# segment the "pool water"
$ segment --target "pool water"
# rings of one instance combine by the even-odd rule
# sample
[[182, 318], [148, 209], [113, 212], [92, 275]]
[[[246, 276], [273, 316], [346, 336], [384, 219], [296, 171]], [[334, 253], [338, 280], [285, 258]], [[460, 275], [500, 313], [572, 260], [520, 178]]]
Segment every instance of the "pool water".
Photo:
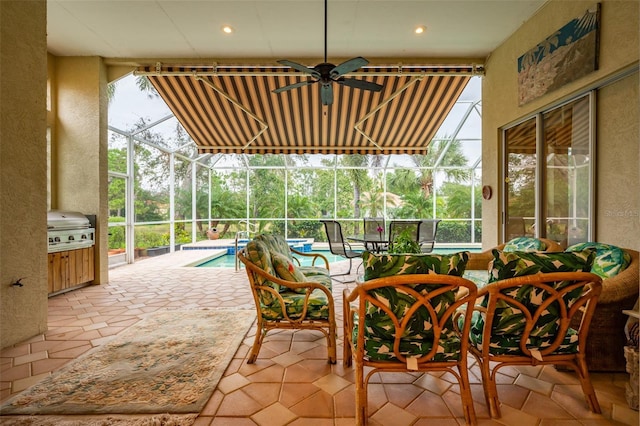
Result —
[[[196, 265], [196, 267], [235, 267], [235, 262], [236, 260], [235, 255], [227, 254], [209, 260]], [[481, 249], [467, 248], [463, 249], [457, 248], [436, 248], [433, 252], [433, 254], [449, 254], [461, 251], [479, 252]], [[325, 256], [330, 263], [347, 260], [344, 257], [332, 254], [329, 250], [313, 250], [309, 253], [317, 253]], [[310, 266], [313, 258], [301, 256], [297, 256], [301, 261], [302, 266]], [[316, 266], [324, 264], [316, 262]]]
[[[230, 254], [223, 255], [196, 265], [196, 267], [235, 267], [235, 256]], [[313, 250], [309, 253], [316, 253], [325, 256], [330, 263], [345, 260], [345, 258], [334, 254], [327, 250]], [[313, 258], [304, 256], [294, 256], [301, 260], [302, 266], [311, 266]], [[316, 266], [324, 266], [324, 264], [320, 258], [316, 262]]]

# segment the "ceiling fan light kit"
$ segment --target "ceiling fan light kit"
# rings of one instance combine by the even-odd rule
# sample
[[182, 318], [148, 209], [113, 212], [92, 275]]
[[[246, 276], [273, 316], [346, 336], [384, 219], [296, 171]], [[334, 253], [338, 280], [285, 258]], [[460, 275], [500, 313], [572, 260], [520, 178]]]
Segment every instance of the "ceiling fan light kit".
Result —
[[356, 57], [348, 60], [336, 66], [336, 65], [327, 62], [327, 0], [325, 0], [324, 5], [325, 12], [324, 23], [324, 62], [319, 64], [311, 68], [288, 60], [279, 60], [278, 63], [282, 64], [301, 72], [310, 75], [311, 79], [274, 89], [272, 93], [280, 93], [285, 91], [310, 85], [316, 83], [320, 83], [320, 88], [321, 100], [323, 105], [331, 105], [333, 102], [333, 82], [346, 86], [358, 89], [378, 92], [382, 90], [383, 86], [369, 81], [353, 78], [347, 78], [343, 76], [368, 64], [368, 61], [362, 57]]

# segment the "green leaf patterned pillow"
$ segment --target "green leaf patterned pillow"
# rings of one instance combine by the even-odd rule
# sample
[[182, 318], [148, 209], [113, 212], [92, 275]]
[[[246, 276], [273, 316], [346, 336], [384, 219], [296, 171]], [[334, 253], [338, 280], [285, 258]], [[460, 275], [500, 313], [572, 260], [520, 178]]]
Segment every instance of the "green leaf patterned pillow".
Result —
[[[453, 331], [451, 316], [446, 320], [439, 340], [434, 341], [431, 313], [423, 306], [418, 307], [409, 318], [403, 318], [416, 302], [416, 293], [424, 297], [432, 291], [439, 288], [441, 284], [421, 284], [393, 287], [383, 287], [370, 290], [369, 297], [378, 300], [384, 309], [368, 302], [365, 309], [365, 325], [364, 333], [366, 358], [377, 360], [394, 359], [394, 342], [397, 332], [395, 322], [390, 318], [388, 311], [392, 311], [396, 318], [402, 318], [406, 323], [406, 327], [400, 341], [400, 352], [404, 355], [422, 355], [428, 353], [434, 344], [442, 348], [436, 356], [436, 360], [444, 360], [448, 356], [456, 359], [459, 355], [459, 340]], [[423, 254], [380, 254], [365, 252], [362, 257], [365, 268], [365, 280], [397, 275], [416, 274], [436, 274], [462, 276], [468, 260], [468, 251], [447, 255]], [[434, 297], [431, 303], [439, 320], [455, 300], [456, 294], [451, 290]], [[354, 327], [354, 333], [359, 332]]]
[[[284, 280], [296, 282], [306, 282], [306, 277], [294, 264], [288, 257], [278, 252], [271, 251], [271, 257], [272, 263], [278, 277]], [[294, 291], [302, 293], [306, 292], [306, 289], [297, 289]], [[289, 288], [281, 286], [280, 291], [289, 291]]]
[[442, 274], [460, 276], [464, 273], [469, 256], [468, 252], [460, 252], [447, 255], [425, 254], [397, 254], [373, 253], [367, 251], [363, 252], [364, 279], [367, 280], [383, 277], [406, 274]]
[[511, 240], [504, 245], [503, 251], [509, 252], [520, 251], [525, 252], [542, 251], [546, 249], [546, 245], [540, 240], [536, 238], [528, 237], [518, 237]]
[[[271, 254], [267, 246], [262, 241], [253, 239], [253, 240], [248, 242], [245, 249], [247, 257], [253, 264], [262, 269], [267, 273], [271, 275], [276, 275], [276, 274], [271, 261]], [[260, 275], [255, 274], [256, 284], [260, 286], [268, 286], [278, 291], [280, 290], [278, 284], [268, 280]]]
[[289, 246], [283, 236], [271, 234], [266, 233], [257, 235], [254, 239], [261, 241], [266, 245], [271, 252], [277, 252], [284, 255], [290, 259], [293, 259]]
[[525, 252], [519, 251], [511, 252], [507, 252], [494, 249], [492, 252], [494, 258], [489, 265], [490, 276], [489, 277], [489, 283], [518, 276], [529, 275], [538, 273], [569, 272], [590, 272], [595, 256], [595, 250], [589, 249], [577, 252]]
[[603, 278], [610, 278], [616, 275], [628, 267], [631, 262], [631, 256], [625, 251], [617, 246], [594, 242], [577, 243], [571, 246], [566, 249], [567, 252], [572, 252], [581, 251], [587, 249], [594, 249], [596, 253], [594, 262], [592, 267], [591, 272]]

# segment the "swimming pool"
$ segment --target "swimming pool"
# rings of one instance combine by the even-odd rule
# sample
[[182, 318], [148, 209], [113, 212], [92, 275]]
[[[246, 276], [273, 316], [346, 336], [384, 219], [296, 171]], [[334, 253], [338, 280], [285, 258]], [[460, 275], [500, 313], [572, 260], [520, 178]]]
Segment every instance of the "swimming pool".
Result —
[[[212, 259], [205, 260], [192, 266], [199, 267], [235, 267], [235, 255], [231, 254], [223, 254]], [[478, 248], [435, 248], [432, 254], [449, 254], [461, 251], [478, 252], [482, 250]], [[347, 260], [345, 258], [334, 254], [327, 250], [311, 250], [310, 253], [317, 253], [325, 256], [330, 263]], [[301, 256], [297, 256], [301, 261], [303, 266], [310, 266], [313, 258]], [[316, 261], [316, 266], [318, 266], [318, 261]]]
[[[197, 267], [235, 267], [235, 255], [230, 254], [222, 255], [195, 265]], [[346, 260], [345, 258], [334, 254], [327, 250], [313, 250], [309, 253], [317, 253], [325, 256], [330, 263], [338, 261]], [[310, 266], [313, 258], [304, 256], [294, 256], [300, 259], [303, 266]], [[319, 260], [321, 263], [316, 262], [316, 266], [324, 266], [320, 258]]]

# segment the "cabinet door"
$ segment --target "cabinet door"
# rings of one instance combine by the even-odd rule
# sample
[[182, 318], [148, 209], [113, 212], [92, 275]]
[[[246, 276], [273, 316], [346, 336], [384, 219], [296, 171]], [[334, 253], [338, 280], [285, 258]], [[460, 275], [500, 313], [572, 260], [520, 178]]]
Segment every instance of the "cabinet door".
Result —
[[92, 247], [69, 251], [69, 287], [72, 287], [92, 281], [94, 278], [94, 248]]
[[95, 255], [94, 246], [84, 249], [83, 266], [83, 277], [84, 281], [82, 282], [87, 282], [95, 280], [95, 270], [94, 257]]
[[48, 254], [49, 265], [48, 266], [48, 287], [49, 293], [53, 293], [69, 287], [69, 276], [68, 272], [69, 258], [69, 252], [64, 251], [62, 252], [52, 253]]
[[69, 250], [68, 273], [69, 277], [68, 282], [68, 288], [73, 287], [81, 283], [82, 273], [82, 250]]

